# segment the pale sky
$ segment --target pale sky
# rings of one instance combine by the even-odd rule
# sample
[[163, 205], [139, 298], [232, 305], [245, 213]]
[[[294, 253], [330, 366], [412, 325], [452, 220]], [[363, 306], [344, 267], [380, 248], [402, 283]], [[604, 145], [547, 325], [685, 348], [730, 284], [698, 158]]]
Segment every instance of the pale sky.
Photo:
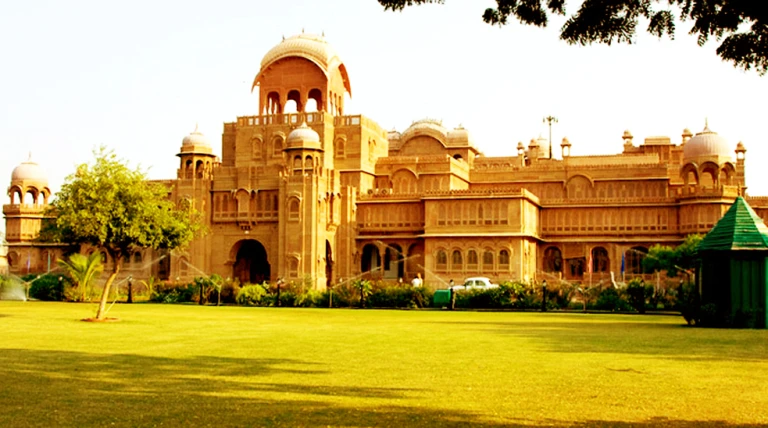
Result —
[[77, 164], [92, 160], [92, 149], [104, 144], [133, 165], [148, 168], [151, 179], [175, 178], [181, 140], [198, 125], [219, 155], [223, 123], [258, 113], [258, 96], [249, 92], [263, 55], [285, 37], [302, 32], [324, 33], [348, 69], [354, 97], [347, 101], [346, 114], [365, 114], [387, 129], [405, 130], [415, 119], [438, 118], [450, 129], [462, 124], [474, 136], [475, 144], [488, 156], [514, 156], [517, 142], [548, 134], [541, 118], [554, 114], [560, 121], [552, 130], [557, 152], [563, 135], [573, 144], [572, 155], [621, 153], [623, 131], [629, 128], [638, 144], [647, 136], [668, 135], [678, 145], [683, 127], [699, 133], [708, 117], [710, 128], [726, 138], [734, 149], [739, 140], [747, 147], [747, 184], [751, 195], [768, 195], [768, 169], [760, 164], [768, 155], [763, 139], [768, 77], [738, 70], [716, 57], [714, 41], [700, 48], [682, 25], [674, 42], [641, 34], [634, 45], [572, 47], [557, 39], [562, 19], [543, 29], [513, 23], [503, 28], [488, 26], [479, 17], [495, 1], [448, 0], [446, 5], [415, 6], [400, 13], [385, 12], [376, 0], [204, 1], [125, 1], [29, 1], [4, 2], [0, 9], [0, 177], [3, 203], [8, 203], [7, 191], [12, 170], [32, 153], [32, 159], [48, 171], [50, 187], [55, 192]]

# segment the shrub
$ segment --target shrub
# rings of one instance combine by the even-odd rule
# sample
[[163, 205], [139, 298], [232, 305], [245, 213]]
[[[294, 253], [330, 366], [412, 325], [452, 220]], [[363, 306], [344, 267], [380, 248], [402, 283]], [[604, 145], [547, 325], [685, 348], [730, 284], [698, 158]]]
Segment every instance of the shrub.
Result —
[[564, 281], [551, 281], [553, 282], [548, 284], [548, 307], [554, 306], [553, 309], [567, 309], [572, 301], [574, 294], [577, 291], [577, 287], [571, 283]]
[[295, 306], [300, 307], [328, 307], [328, 298], [327, 296], [328, 292], [323, 292], [315, 290], [310, 290], [305, 293], [298, 295], [295, 300]]
[[598, 310], [619, 311], [629, 311], [633, 309], [631, 305], [624, 299], [621, 293], [612, 286], [600, 290], [593, 307]]
[[222, 282], [221, 287], [221, 303], [228, 303], [233, 304], [237, 303], [237, 297], [241, 288], [238, 280], [227, 279]]
[[64, 281], [59, 281], [59, 275], [49, 274], [40, 275], [30, 274], [23, 277], [21, 279], [27, 282], [33, 281], [29, 285], [29, 297], [32, 298], [45, 301], [62, 301], [64, 298]]
[[432, 296], [433, 292], [423, 287], [413, 287], [409, 285], [399, 285], [377, 284], [378, 287], [374, 288], [367, 300], [367, 307], [388, 308], [421, 308], [428, 307], [432, 300]]
[[678, 288], [674, 308], [679, 311], [689, 325], [697, 325], [700, 321], [700, 297], [697, 288], [692, 283], [688, 283], [682, 285]]
[[626, 292], [629, 304], [639, 313], [645, 313], [647, 300], [654, 294], [654, 287], [651, 285], [647, 285], [641, 280], [636, 278], [631, 280], [627, 286]]
[[247, 284], [238, 290], [236, 298], [236, 302], [241, 305], [253, 306], [257, 306], [261, 304], [264, 297], [267, 293], [266, 288], [260, 285]]
[[195, 301], [199, 288], [194, 284], [188, 284], [168, 282], [166, 283], [160, 283], [155, 285], [153, 292], [150, 298], [151, 302], [166, 303], [185, 303]]

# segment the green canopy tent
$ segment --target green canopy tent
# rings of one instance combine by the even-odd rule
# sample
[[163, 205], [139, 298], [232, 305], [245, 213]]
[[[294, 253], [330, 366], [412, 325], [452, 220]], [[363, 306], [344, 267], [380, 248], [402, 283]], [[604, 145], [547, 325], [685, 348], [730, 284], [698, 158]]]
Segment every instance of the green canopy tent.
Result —
[[716, 225], [703, 239], [697, 247], [701, 263], [698, 268], [699, 289], [701, 298], [703, 323], [740, 327], [765, 328], [768, 323], [768, 314], [766, 310], [768, 295], [768, 227], [741, 196], [734, 203]]

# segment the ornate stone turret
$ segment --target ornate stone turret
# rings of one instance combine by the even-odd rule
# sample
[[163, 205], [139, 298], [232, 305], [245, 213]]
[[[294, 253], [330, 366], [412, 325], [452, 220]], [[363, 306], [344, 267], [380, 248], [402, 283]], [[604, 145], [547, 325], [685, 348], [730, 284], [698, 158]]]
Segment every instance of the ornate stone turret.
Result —
[[564, 159], [570, 156], [571, 146], [571, 144], [566, 136], [562, 140], [561, 146], [562, 154], [563, 159]]
[[180, 167], [177, 173], [178, 179], [211, 179], [213, 167], [216, 163], [212, 148], [207, 138], [199, 131], [196, 124], [195, 130], [185, 137], [184, 137], [180, 151], [177, 155], [180, 159]]
[[32, 161], [31, 154], [29, 159], [18, 166], [11, 173], [11, 183], [8, 189], [8, 195], [10, 199], [10, 204], [4, 206], [3, 212], [6, 219], [6, 239], [9, 244], [33, 241], [39, 234], [44, 214], [51, 192], [48, 186], [47, 174], [38, 164]]
[[691, 138], [693, 135], [691, 131], [687, 128], [686, 127], [683, 131], [682, 135], [682, 141], [681, 145], [683, 145], [687, 143]]
[[625, 150], [632, 147], [633, 145], [633, 136], [629, 130], [625, 130], [622, 136], [624, 146]]
[[532, 140], [531, 138], [528, 148], [528, 156], [529, 160], [534, 161], [538, 159], [539, 157], [540, 149], [539, 142], [534, 137]]

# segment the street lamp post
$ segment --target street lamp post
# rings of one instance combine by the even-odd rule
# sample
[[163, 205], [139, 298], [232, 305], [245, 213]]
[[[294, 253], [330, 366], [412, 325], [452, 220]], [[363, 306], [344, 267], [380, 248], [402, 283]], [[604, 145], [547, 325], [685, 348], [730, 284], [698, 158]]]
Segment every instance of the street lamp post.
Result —
[[127, 303], [133, 303], [132, 294], [132, 277], [130, 274], [127, 279], [128, 289]]
[[549, 158], [552, 159], [553, 152], [552, 151], [552, 145], [553, 147], [552, 138], [552, 124], [554, 123], [558, 123], [558, 119], [552, 115], [548, 116], [543, 119], [543, 123], [547, 123], [549, 128]]

